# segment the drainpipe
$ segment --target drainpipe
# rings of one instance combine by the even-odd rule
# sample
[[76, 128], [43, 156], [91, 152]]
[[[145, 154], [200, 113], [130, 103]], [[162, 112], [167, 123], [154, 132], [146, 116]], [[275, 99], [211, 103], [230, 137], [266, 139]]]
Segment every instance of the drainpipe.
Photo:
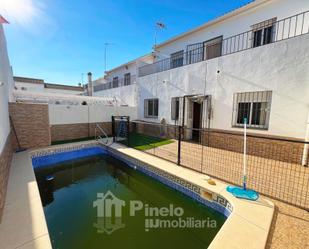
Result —
[[[307, 166], [308, 168], [308, 156], [309, 144], [305, 144], [304, 147], [302, 159], [302, 164], [303, 166]], [[305, 142], [309, 142], [309, 112], [308, 115], [306, 129]]]
[[92, 96], [93, 91], [92, 84], [92, 73], [90, 72], [88, 72], [88, 96]]

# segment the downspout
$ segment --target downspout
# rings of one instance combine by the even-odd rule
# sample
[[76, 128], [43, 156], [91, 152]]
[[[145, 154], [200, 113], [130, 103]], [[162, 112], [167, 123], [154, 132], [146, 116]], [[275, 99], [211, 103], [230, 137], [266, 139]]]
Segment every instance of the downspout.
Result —
[[308, 167], [308, 157], [309, 151], [308, 153], [309, 147], [309, 143], [308, 145], [309, 139], [309, 111], [308, 114], [306, 128], [305, 142], [307, 142], [304, 145], [302, 160], [302, 165]]

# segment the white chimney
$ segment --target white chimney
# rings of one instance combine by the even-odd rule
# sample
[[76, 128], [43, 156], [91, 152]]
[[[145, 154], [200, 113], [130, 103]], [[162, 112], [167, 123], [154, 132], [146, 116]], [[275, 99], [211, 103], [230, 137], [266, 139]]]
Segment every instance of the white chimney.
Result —
[[92, 82], [92, 73], [90, 72], [88, 72], [88, 96], [92, 96], [93, 91]]

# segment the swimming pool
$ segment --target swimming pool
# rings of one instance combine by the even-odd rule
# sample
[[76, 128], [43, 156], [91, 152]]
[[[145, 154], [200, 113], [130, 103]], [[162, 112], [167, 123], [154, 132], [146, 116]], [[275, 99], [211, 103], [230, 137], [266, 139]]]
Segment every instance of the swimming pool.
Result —
[[[114, 154], [100, 147], [96, 146], [33, 156], [32, 160], [38, 184], [50, 235], [54, 249], [75, 248], [172, 248], [207, 248], [225, 221], [227, 213], [217, 211], [204, 205], [203, 201], [194, 189], [185, 183], [177, 184], [177, 179], [173, 182], [160, 172], [143, 167], [137, 163], [130, 163]], [[117, 200], [111, 204], [117, 204], [115, 209], [108, 213], [107, 208], [99, 205], [104, 197], [110, 205], [112, 200]]]

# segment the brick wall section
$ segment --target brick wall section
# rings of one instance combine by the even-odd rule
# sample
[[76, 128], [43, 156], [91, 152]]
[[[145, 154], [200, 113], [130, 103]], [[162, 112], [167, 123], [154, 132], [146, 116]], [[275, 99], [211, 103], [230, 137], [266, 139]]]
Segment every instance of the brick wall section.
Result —
[[[51, 140], [52, 142], [59, 141], [71, 140], [83, 138], [92, 137], [95, 135], [95, 128], [97, 123], [82, 123], [78, 124], [70, 124], [52, 125], [50, 129], [51, 131]], [[98, 123], [103, 130], [108, 134], [106, 135], [110, 135], [112, 134], [111, 127], [111, 122], [100, 122], [102, 123]], [[98, 129], [98, 135], [104, 135]]]
[[[283, 138], [280, 139], [275, 137], [269, 136], [269, 138], [263, 138], [263, 136], [257, 135], [254, 137], [247, 136], [247, 153], [250, 155], [292, 163], [301, 164], [303, 155], [304, 143], [282, 141]], [[243, 153], [243, 134], [239, 133], [216, 130], [210, 130], [209, 132], [204, 130], [201, 135], [201, 143], [204, 145], [220, 149], [242, 153]], [[139, 133], [151, 136], [178, 139], [178, 133], [174, 126], [168, 126], [164, 127], [151, 124], [135, 123], [132, 130]], [[191, 130], [185, 128], [184, 132], [185, 134]]]
[[13, 153], [13, 149], [14, 145], [13, 146], [14, 140], [12, 134], [12, 133], [8, 136], [6, 143], [2, 152], [0, 155], [0, 223], [2, 222], [1, 221], [5, 200], [9, 175], [9, 171], [11, 163]]
[[48, 146], [51, 144], [51, 139], [49, 122], [48, 105], [46, 104], [40, 104], [18, 103], [9, 103], [9, 112], [12, 118], [13, 124], [15, 128], [19, 142], [22, 148], [28, 149], [29, 148], [36, 148]]
[[[284, 141], [274, 137], [264, 138], [261, 136], [250, 137], [250, 134], [247, 138], [247, 154], [261, 157], [271, 159], [292, 163], [301, 164], [304, 146], [304, 143]], [[202, 137], [203, 144], [212, 147], [232, 151], [236, 152], [243, 153], [243, 139], [244, 139], [242, 134], [231, 134], [213, 131], [209, 132], [203, 132]]]

